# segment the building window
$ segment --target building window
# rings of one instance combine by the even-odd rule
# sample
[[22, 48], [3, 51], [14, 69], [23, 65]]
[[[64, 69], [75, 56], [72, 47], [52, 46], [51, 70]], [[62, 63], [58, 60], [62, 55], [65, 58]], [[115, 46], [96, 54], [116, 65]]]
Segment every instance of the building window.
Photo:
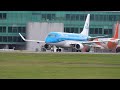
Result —
[[78, 33], [78, 28], [74, 28], [74, 33]]
[[102, 34], [102, 28], [99, 28], [99, 34]]
[[98, 28], [95, 28], [95, 34], [98, 34]]
[[2, 36], [0, 36], [0, 42], [2, 42]]
[[74, 33], [74, 28], [71, 28], [71, 33]]
[[21, 33], [22, 33], [22, 28], [20, 27], [18, 27], [18, 32]]
[[66, 28], [66, 32], [70, 33], [70, 28]]
[[66, 14], [66, 20], [70, 20], [70, 14]]
[[45, 20], [46, 20], [46, 14], [42, 14], [42, 19]]
[[71, 20], [75, 20], [75, 15], [73, 15], [75, 14], [71, 15]]
[[6, 19], [6, 13], [3, 13], [3, 19]]
[[2, 13], [0, 13], [0, 19], [2, 19]]
[[8, 42], [12, 42], [12, 36], [8, 36]]
[[0, 13], [0, 19], [6, 19], [6, 13]]
[[3, 33], [6, 33], [6, 27], [3, 27]]
[[103, 15], [103, 21], [107, 21], [108, 19], [107, 20], [107, 15]]
[[98, 21], [99, 19], [99, 15], [95, 15], [95, 21]]
[[83, 21], [84, 21], [84, 14], [81, 14], [80, 16], [80, 20]]
[[3, 36], [3, 42], [7, 42], [7, 37], [5, 36]]
[[108, 31], [108, 29], [104, 29], [104, 34], [109, 34]]
[[66, 28], [64, 28], [64, 32], [66, 32]]
[[103, 21], [104, 20], [104, 16], [102, 15], [100, 15], [99, 18], [100, 21]]
[[116, 15], [116, 21], [119, 21], [120, 19], [120, 15]]
[[83, 30], [83, 28], [80, 28], [80, 34]]
[[84, 14], [84, 20], [86, 20], [87, 16], [87, 14]]
[[8, 33], [12, 33], [12, 27], [8, 27]]
[[47, 14], [47, 19], [50, 20], [51, 20], [51, 14]]
[[109, 21], [114, 21], [114, 16], [113, 15], [109, 15]]
[[0, 27], [0, 31], [2, 34], [2, 27]]
[[8, 33], [25, 33], [26, 31], [26, 27], [8, 27]]
[[90, 28], [90, 34], [94, 34], [94, 28]]
[[79, 15], [77, 13], [76, 18], [76, 20], [79, 21]]
[[51, 20], [55, 20], [55, 14], [52, 14], [51, 18], [53, 19]]
[[17, 33], [17, 27], [13, 27], [12, 30], [13, 33]]
[[112, 29], [109, 29], [109, 34], [112, 34]]
[[19, 27], [19, 32], [21, 33], [25, 33], [26, 32], [26, 28], [24, 27]]
[[17, 42], [17, 36], [14, 36], [13, 38], [13, 42]]
[[94, 14], [91, 14], [90, 20], [91, 19], [93, 22], [94, 20]]
[[6, 33], [6, 27], [4, 26], [0, 26], [0, 32], [2, 33]]

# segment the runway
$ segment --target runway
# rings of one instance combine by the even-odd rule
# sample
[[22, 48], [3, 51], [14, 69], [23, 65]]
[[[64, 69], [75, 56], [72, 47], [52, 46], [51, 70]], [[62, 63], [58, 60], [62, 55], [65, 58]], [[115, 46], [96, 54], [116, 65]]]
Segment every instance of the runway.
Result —
[[43, 54], [120, 54], [120, 53], [116, 53], [106, 52], [108, 53], [102, 52], [38, 52], [30, 51], [22, 50], [24, 51], [20, 50], [22, 51], [18, 50], [15, 50], [11, 51], [0, 51], [0, 53], [30, 53]]

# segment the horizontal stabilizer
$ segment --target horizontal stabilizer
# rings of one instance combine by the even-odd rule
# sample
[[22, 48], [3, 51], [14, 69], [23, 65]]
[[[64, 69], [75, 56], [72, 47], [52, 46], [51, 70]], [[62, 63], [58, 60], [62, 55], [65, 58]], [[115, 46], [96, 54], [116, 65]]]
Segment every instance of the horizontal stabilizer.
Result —
[[96, 43], [109, 42], [109, 41], [114, 42], [116, 40], [106, 40], [102, 41], [103, 40], [99, 41], [84, 41], [81, 43], [85, 44], [89, 44]]
[[103, 36], [99, 36], [93, 37], [89, 37], [89, 39], [93, 39], [100, 38], [104, 38], [109, 37], [109, 35], [105, 35]]

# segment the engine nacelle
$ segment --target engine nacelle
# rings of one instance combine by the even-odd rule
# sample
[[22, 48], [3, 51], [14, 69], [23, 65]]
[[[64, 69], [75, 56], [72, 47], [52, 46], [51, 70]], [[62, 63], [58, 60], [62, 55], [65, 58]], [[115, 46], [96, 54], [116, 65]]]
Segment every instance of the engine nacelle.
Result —
[[117, 53], [120, 52], [120, 47], [117, 47], [116, 50]]
[[47, 44], [45, 44], [44, 47], [48, 50], [52, 49], [51, 48], [51, 46]]
[[74, 44], [72, 45], [73, 47], [74, 48], [78, 50], [81, 50], [85, 47], [81, 44]]
[[85, 46], [84, 49], [85, 47], [85, 52], [89, 52], [90, 50], [90, 46]]

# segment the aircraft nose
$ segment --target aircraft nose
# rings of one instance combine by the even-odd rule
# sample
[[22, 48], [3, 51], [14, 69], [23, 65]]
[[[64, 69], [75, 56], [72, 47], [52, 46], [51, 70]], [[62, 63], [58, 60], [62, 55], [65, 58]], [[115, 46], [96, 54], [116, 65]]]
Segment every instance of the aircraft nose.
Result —
[[45, 42], [48, 43], [50, 43], [52, 41], [48, 38], [46, 38]]
[[54, 43], [55, 42], [54, 38], [46, 38], [46, 43]]

